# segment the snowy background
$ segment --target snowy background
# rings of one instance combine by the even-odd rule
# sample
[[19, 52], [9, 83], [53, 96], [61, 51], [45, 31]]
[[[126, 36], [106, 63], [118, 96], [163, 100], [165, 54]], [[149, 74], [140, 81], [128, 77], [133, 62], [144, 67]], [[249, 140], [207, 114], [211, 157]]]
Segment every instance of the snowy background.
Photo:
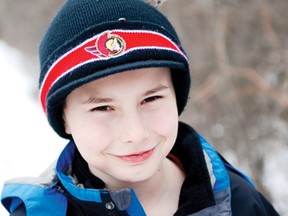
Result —
[[[0, 190], [2, 191], [3, 182], [8, 179], [25, 176], [37, 176], [56, 159], [67, 140], [60, 139], [50, 128], [40, 107], [36, 100], [32, 99], [30, 86], [31, 82], [23, 71], [25, 61], [23, 56], [19, 51], [7, 46], [4, 42], [0, 41], [0, 69], [2, 76], [0, 83], [0, 96], [1, 100], [0, 123], [1, 132], [0, 167]], [[4, 216], [8, 214], [1, 204], [0, 211], [0, 215]]]
[[[10, 47], [2, 41], [0, 41], [0, 70], [2, 74], [2, 78], [0, 81], [0, 97], [2, 102], [0, 116], [1, 139], [0, 162], [0, 191], [2, 188], [3, 182], [8, 179], [16, 177], [29, 176], [37, 176], [56, 158], [66, 143], [66, 140], [61, 139], [52, 131], [47, 122], [38, 102], [33, 99], [30, 91], [31, 81], [23, 71], [25, 60], [20, 51]], [[270, 152], [270, 156], [265, 158], [265, 179], [264, 183], [271, 191], [274, 204], [284, 215], [288, 216], [287, 204], [288, 198], [287, 178], [288, 180], [287, 164], [288, 152], [285, 143], [287, 136], [283, 134], [283, 140], [279, 140], [273, 144], [274, 148], [265, 150]], [[285, 126], [278, 122], [279, 132], [285, 133]], [[2, 206], [0, 208], [0, 216], [8, 215]], [[229, 158], [233, 159], [233, 152], [231, 157]]]

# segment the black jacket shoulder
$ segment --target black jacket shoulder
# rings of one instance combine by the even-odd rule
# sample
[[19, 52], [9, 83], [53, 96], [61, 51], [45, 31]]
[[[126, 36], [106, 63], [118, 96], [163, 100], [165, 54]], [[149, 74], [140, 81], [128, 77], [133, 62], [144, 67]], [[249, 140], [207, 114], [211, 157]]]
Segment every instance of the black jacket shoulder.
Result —
[[232, 198], [231, 203], [233, 216], [242, 216], [244, 215], [255, 216], [259, 215], [264, 216], [279, 216], [279, 215], [274, 208], [266, 198], [253, 186], [249, 183], [244, 178], [237, 174], [229, 170], [228, 172], [230, 179]]

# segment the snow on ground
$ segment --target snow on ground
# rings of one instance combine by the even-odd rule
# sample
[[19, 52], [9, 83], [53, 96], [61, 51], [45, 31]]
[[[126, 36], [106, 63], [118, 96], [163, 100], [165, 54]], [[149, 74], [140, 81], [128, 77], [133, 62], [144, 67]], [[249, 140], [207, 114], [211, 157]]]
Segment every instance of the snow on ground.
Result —
[[[1, 100], [0, 119], [1, 140], [0, 151], [0, 191], [2, 191], [3, 182], [14, 177], [31, 176], [38, 176], [52, 161], [56, 159], [62, 149], [67, 141], [59, 138], [49, 127], [44, 114], [36, 100], [32, 100], [31, 89], [31, 83], [23, 70], [24, 60], [21, 54], [16, 50], [6, 45], [4, 42], [0, 41], [0, 69], [1, 73], [0, 84], [0, 96]], [[0, 216], [9, 215], [0, 204]]]
[[[15, 177], [30, 176], [38, 176], [52, 161], [56, 159], [67, 141], [60, 138], [54, 133], [48, 124], [38, 102], [32, 99], [29, 85], [34, 85], [25, 74], [23, 65], [25, 60], [20, 52], [10, 47], [0, 40], [0, 69], [1, 73], [0, 86], [0, 96], [1, 100], [0, 121], [1, 138], [0, 153], [0, 190], [1, 192], [4, 181]], [[271, 190], [275, 205], [281, 212], [283, 216], [288, 216], [288, 210], [287, 206], [288, 200], [288, 186], [287, 182], [288, 176], [287, 160], [288, 156], [287, 141], [287, 129], [285, 125], [279, 125], [279, 131], [283, 133], [283, 139], [274, 142], [274, 149], [269, 149], [270, 153], [266, 159], [266, 164], [265, 183]], [[5, 209], [0, 204], [0, 216], [8, 215]]]
[[282, 216], [288, 216], [288, 185], [287, 181], [288, 177], [288, 144], [287, 146], [288, 140], [288, 136], [287, 132], [288, 130], [287, 126], [283, 121], [275, 119], [274, 122], [271, 122], [272, 126], [278, 131], [277, 139], [268, 141], [267, 145], [265, 163], [264, 182], [265, 186], [271, 190], [271, 195], [274, 201], [275, 205], [280, 212]]

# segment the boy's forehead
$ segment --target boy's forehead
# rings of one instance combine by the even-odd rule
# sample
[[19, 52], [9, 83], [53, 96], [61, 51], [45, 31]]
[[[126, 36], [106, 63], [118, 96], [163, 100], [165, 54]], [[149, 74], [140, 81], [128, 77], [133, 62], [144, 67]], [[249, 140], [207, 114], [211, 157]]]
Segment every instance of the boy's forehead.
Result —
[[86, 87], [97, 85], [102, 85], [105, 87], [114, 87], [108, 84], [113, 83], [114, 83], [114, 85], [120, 84], [123, 82], [128, 82], [131, 80], [138, 81], [140, 82], [145, 79], [151, 79], [152, 82], [156, 82], [161, 80], [159, 78], [170, 77], [170, 69], [165, 67], [153, 67], [149, 68], [143, 68], [125, 71], [113, 74], [93, 80], [83, 85], [84, 86], [88, 86]]
[[72, 91], [70, 94], [73, 92], [83, 93], [88, 91], [93, 97], [106, 92], [111, 92], [115, 91], [119, 88], [124, 89], [124, 87], [130, 90], [135, 91], [138, 89], [149, 93], [162, 90], [171, 85], [172, 81], [169, 68], [145, 68], [141, 69], [138, 69], [126, 71], [101, 78], [94, 80], [80, 86]]

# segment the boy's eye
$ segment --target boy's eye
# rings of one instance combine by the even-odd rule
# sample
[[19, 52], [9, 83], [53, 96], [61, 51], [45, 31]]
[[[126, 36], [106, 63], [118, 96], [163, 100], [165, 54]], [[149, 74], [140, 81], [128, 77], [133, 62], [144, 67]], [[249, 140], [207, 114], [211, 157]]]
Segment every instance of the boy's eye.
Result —
[[112, 111], [112, 108], [109, 106], [98, 106], [100, 107], [96, 107], [92, 109], [90, 110], [92, 111], [102, 111], [103, 112]]
[[151, 96], [153, 97], [149, 97], [143, 100], [142, 104], [143, 104], [155, 101], [156, 100], [162, 98], [161, 96]]

